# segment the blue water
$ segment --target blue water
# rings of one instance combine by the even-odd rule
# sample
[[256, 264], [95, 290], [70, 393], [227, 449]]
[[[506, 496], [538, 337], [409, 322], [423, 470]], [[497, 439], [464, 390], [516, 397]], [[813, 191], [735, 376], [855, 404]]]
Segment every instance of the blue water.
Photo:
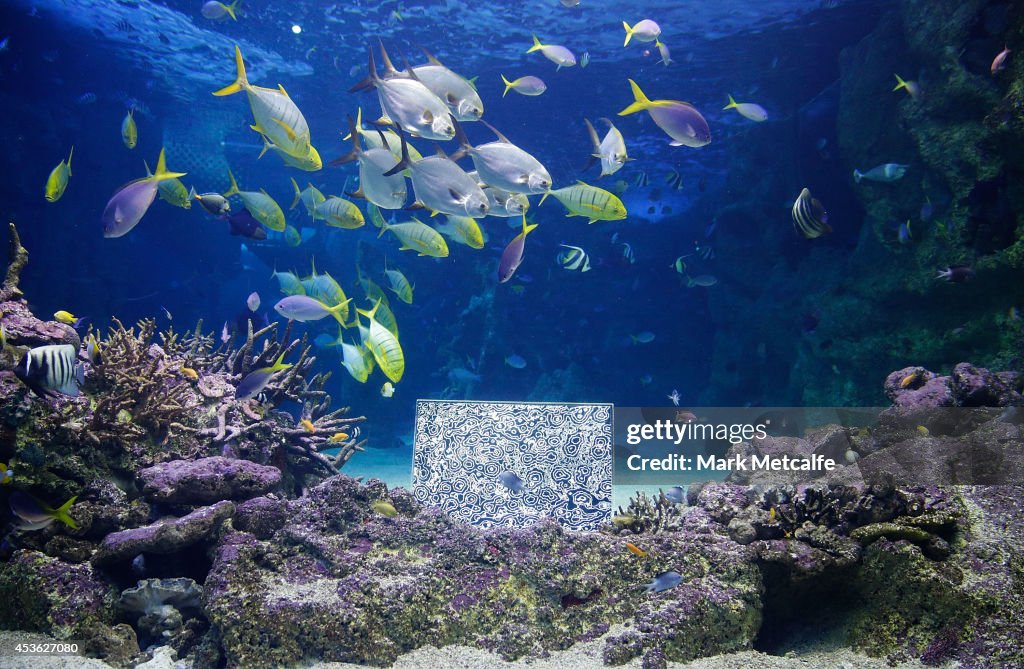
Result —
[[[675, 388], [686, 405], [707, 397], [715, 332], [709, 304], [717, 291], [735, 290], [725, 278], [744, 256], [688, 257], [690, 272], [723, 278], [714, 288], [686, 288], [671, 266], [677, 257], [716, 243], [710, 226], [738, 195], [725, 189], [728, 175], [750, 157], [743, 152], [753, 133], [791, 153], [794, 141], [810, 150], [792, 168], [792, 189], [770, 194], [764, 221], [739, 221], [732, 225], [789, 225], [788, 203], [810, 175], [817, 184], [815, 195], [854, 218], [857, 210], [845, 170], [813, 149], [819, 140], [834, 147], [839, 51], [866, 36], [892, 2], [635, 2], [625, 16], [622, 3], [588, 0], [571, 10], [556, 2], [245, 2], [239, 22], [206, 20], [198, 13], [202, 2], [5, 1], [0, 6], [0, 29], [10, 42], [0, 56], [0, 142], [0, 193], [5, 217], [16, 222], [31, 256], [22, 284], [35, 312], [42, 317], [64, 308], [99, 325], [156, 315], [161, 326], [217, 331], [243, 310], [248, 293], [258, 291], [268, 312], [280, 296], [270, 270], [329, 271], [365, 309], [355, 278], [357, 252], [366, 271], [382, 286], [384, 259], [416, 285], [413, 305], [393, 300], [408, 369], [393, 398], [380, 397], [381, 373], [362, 386], [341, 369], [337, 348], [318, 352], [318, 366], [335, 372], [328, 386], [338, 404], [366, 416], [371, 447], [408, 449], [416, 398], [613, 402], [625, 405], [665, 404]], [[451, 256], [438, 260], [400, 251], [391, 234], [379, 239], [371, 224], [353, 232], [312, 224], [302, 206], [288, 212], [293, 193], [289, 177], [339, 196], [347, 180], [354, 189], [355, 165], [307, 173], [285, 167], [275, 155], [256, 160], [261, 145], [244, 94], [216, 99], [209, 93], [234, 81], [233, 44], [240, 44], [252, 83], [272, 87], [282, 83], [302, 110], [325, 163], [347, 151], [345, 117], [361, 106], [369, 119], [380, 113], [375, 93], [351, 94], [346, 90], [365, 75], [366, 50], [378, 40], [418, 64], [421, 44], [462, 75], [476, 78], [488, 121], [547, 166], [559, 188], [580, 179], [609, 188], [622, 179], [629, 219], [595, 224], [569, 217], [553, 198], [530, 209], [540, 227], [529, 237], [524, 262], [511, 282], [499, 286], [494, 278], [501, 249], [517, 234], [507, 219], [487, 218], [481, 224], [490, 240], [480, 252], [450, 242]], [[170, 169], [190, 172], [182, 181], [200, 191], [227, 190], [226, 164], [247, 191], [265, 187], [308, 238], [295, 249], [277, 236], [261, 243], [228, 235], [227, 226], [195, 206], [188, 212], [158, 200], [138, 227], [121, 239], [103, 239], [100, 215], [114, 189], [144, 175], [143, 160], [152, 165], [165, 145]], [[632, 101], [626, 78], [634, 78], [652, 98], [687, 100], [703, 111], [712, 129], [713, 143], [700, 149], [672, 147], [646, 114], [615, 116]], [[590, 151], [582, 119], [612, 118], [625, 136], [632, 161], [616, 175], [597, 181], [597, 169], [580, 172]], [[648, 17], [658, 18], [675, 62], [665, 68], [652, 44], [622, 45], [622, 22]], [[590, 66], [560, 70], [538, 54], [526, 55], [531, 33], [590, 56]], [[74, 144], [73, 177], [61, 201], [43, 201], [45, 178]], [[549, 85], [543, 97], [502, 96], [500, 76], [540, 75]], [[567, 272], [554, 263], [560, 242], [585, 247], [595, 268], [585, 275]], [[728, 93], [769, 109], [770, 121], [757, 126], [724, 107]], [[793, 397], [745, 394], [741, 384], [718, 402], [786, 405]], [[130, 151], [122, 144], [119, 127], [129, 105], [137, 106], [138, 146]], [[823, 242], [840, 255], [856, 242], [855, 227]], [[453, 382], [451, 371], [462, 368], [482, 377], [476, 384]], [[490, 141], [491, 133], [479, 124], [466, 124], [473, 142]], [[328, 320], [297, 327], [313, 335], [336, 330]], [[781, 169], [762, 151], [753, 172]], [[682, 175], [683, 190], [673, 190], [665, 181], [674, 169]], [[622, 242], [633, 247], [635, 265], [622, 260]], [[632, 344], [629, 335], [655, 333], [650, 343]], [[522, 370], [504, 364], [511, 354], [526, 359]], [[791, 254], [804, 242], [793, 236]], [[776, 373], [791, 363], [779, 358]], [[644, 174], [650, 185], [633, 185]]]

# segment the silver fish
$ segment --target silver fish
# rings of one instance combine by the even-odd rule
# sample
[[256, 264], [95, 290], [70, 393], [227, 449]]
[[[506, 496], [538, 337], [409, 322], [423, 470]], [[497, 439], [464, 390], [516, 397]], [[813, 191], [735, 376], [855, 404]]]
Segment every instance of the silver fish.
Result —
[[544, 193], [550, 189], [552, 180], [546, 168], [533, 156], [510, 142], [505, 136], [485, 122], [481, 121], [496, 134], [499, 140], [474, 147], [470, 144], [460, 126], [456, 125], [456, 135], [462, 147], [452, 158], [457, 161], [462, 155], [469, 155], [472, 159], [480, 180], [488, 185], [511, 192], [520, 193]]
[[853, 176], [856, 183], [860, 183], [862, 179], [866, 179], [878, 182], [892, 182], [903, 178], [909, 165], [902, 164], [889, 163], [876, 166], [865, 172], [854, 169]]
[[416, 201], [431, 210], [451, 215], [464, 215], [473, 218], [482, 218], [489, 213], [489, 205], [486, 196], [476, 182], [452, 160], [443, 153], [413, 161], [408, 155], [408, 144], [402, 134], [402, 160], [383, 175], [390, 176], [400, 173], [407, 168], [410, 172]]

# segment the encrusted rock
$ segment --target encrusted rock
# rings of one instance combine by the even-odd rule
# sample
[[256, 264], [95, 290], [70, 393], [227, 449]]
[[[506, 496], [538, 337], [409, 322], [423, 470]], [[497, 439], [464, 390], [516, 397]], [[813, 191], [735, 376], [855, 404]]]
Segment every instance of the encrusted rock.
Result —
[[143, 494], [157, 502], [189, 504], [207, 504], [224, 500], [243, 500], [265, 494], [277, 487], [281, 479], [281, 471], [276, 467], [261, 465], [248, 460], [214, 456], [193, 460], [176, 460], [162, 463], [140, 470], [137, 475], [143, 486]]
[[218, 528], [223, 521], [233, 515], [235, 508], [233, 502], [223, 501], [211, 506], [201, 508], [181, 518], [165, 519], [147, 526], [112, 533], [103, 540], [92, 561], [96, 566], [105, 566], [117, 563], [130, 561], [139, 554], [144, 552], [162, 554], [174, 553], [211, 536]]
[[43, 632], [59, 640], [87, 639], [87, 627], [96, 622], [111, 626], [115, 621], [117, 591], [104, 581], [89, 563], [71, 564], [35, 551], [18, 549], [0, 571], [0, 628]]

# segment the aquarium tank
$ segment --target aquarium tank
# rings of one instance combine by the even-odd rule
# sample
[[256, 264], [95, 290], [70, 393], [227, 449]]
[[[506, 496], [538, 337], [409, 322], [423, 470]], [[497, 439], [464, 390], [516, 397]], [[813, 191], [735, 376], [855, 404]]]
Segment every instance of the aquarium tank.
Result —
[[152, 669], [602, 667], [1024, 667], [1024, 438], [1024, 4], [1010, 0], [529, 0], [0, 0], [0, 253], [7, 252], [0, 290], [0, 667]]

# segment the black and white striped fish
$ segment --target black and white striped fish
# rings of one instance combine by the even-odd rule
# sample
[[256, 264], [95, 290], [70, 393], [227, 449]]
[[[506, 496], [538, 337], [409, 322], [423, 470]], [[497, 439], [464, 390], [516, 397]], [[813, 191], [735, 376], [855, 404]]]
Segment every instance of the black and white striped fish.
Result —
[[31, 349], [22, 357], [14, 371], [18, 378], [36, 394], [41, 397], [51, 397], [58, 393], [70, 396], [79, 396], [79, 386], [83, 380], [83, 372], [77, 361], [75, 347], [69, 344], [41, 346]]
[[576, 246], [561, 244], [559, 245], [569, 250], [559, 252], [555, 260], [566, 270], [584, 272], [591, 270], [588, 254], [581, 248]]

